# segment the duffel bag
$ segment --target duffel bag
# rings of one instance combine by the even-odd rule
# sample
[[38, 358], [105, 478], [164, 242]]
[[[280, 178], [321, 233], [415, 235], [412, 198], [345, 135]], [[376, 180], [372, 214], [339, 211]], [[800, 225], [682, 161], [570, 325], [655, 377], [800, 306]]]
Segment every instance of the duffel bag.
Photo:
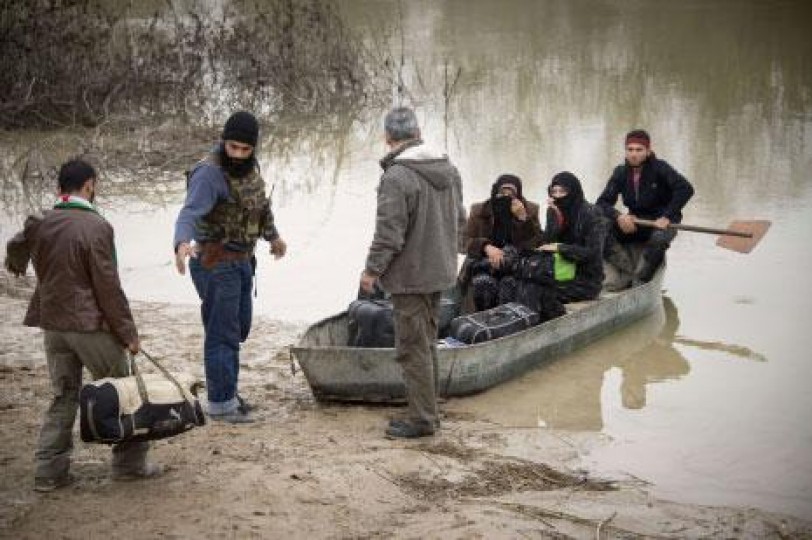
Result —
[[[388, 300], [378, 300], [360, 299], [352, 302], [348, 307], [349, 335], [348, 345], [354, 347], [367, 347], [390, 348], [395, 346], [394, 315], [392, 303]], [[453, 319], [458, 315], [460, 310], [459, 303], [453, 298], [445, 296], [440, 299], [438, 313], [438, 336], [442, 338], [447, 336]]]
[[348, 308], [349, 330], [349, 340], [348, 345], [352, 347], [389, 348], [394, 347], [394, 330], [393, 309], [391, 301], [385, 300], [374, 300], [360, 299], [351, 302]]
[[189, 376], [177, 378], [171, 374], [153, 358], [143, 351], [142, 352], [161, 372], [153, 374], [143, 374], [138, 371], [133, 357], [130, 364], [132, 375], [119, 378], [105, 378], [87, 383], [80, 390], [80, 433], [82, 441], [109, 444], [127, 441], [145, 441], [171, 437], [206, 423], [203, 411], [195, 394], [200, 383]]
[[478, 343], [510, 335], [530, 327], [539, 323], [539, 315], [528, 307], [515, 302], [510, 302], [487, 310], [457, 317], [451, 323], [450, 337], [468, 344]]

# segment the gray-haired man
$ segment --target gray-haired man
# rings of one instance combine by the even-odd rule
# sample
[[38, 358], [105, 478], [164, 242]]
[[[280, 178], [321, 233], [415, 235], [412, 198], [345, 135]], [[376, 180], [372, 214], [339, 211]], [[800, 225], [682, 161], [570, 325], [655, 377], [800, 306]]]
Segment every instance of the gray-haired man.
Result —
[[384, 121], [386, 143], [390, 151], [380, 162], [384, 171], [378, 189], [376, 227], [360, 282], [362, 289], [370, 293], [376, 281], [393, 296], [397, 359], [402, 368], [409, 408], [408, 419], [391, 422], [386, 432], [389, 437], [408, 438], [432, 435], [438, 422], [435, 384], [437, 355], [436, 348], [438, 307], [442, 291], [456, 283], [458, 236], [464, 229], [466, 221], [460, 175], [447, 156], [427, 148], [423, 143], [415, 113], [409, 108], [402, 107], [391, 110]]

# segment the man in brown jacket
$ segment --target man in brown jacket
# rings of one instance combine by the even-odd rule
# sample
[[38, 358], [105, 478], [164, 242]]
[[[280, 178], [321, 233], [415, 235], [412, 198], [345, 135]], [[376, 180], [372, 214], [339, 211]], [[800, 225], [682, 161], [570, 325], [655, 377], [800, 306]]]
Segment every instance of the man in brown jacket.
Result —
[[[134, 354], [140, 350], [139, 339], [127, 299], [122, 290], [116, 266], [113, 227], [95, 210], [96, 171], [82, 160], [71, 160], [61, 167], [58, 178], [60, 197], [53, 209], [38, 217], [30, 216], [26, 221], [24, 229], [8, 242], [5, 266], [14, 275], [26, 273], [29, 260], [33, 262], [37, 283], [24, 320], [24, 325], [43, 328], [47, 362], [54, 396], [43, 423], [36, 452], [35, 491], [47, 492], [70, 484], [76, 479], [69, 473], [73, 426], [75, 421], [83, 367], [87, 368], [93, 378], [120, 377], [129, 375], [127, 351]], [[146, 461], [148, 442], [126, 442], [113, 446], [113, 479], [126, 480], [156, 476], [162, 472], [161, 466]]]
[[457, 251], [460, 236], [465, 224], [465, 210], [462, 204], [462, 188], [459, 173], [446, 156], [428, 149], [423, 143], [415, 114], [410, 108], [401, 107], [390, 110], [385, 119], [385, 138], [390, 151], [380, 162], [384, 171], [378, 188], [376, 226], [360, 285], [363, 290], [371, 293], [376, 280], [391, 295], [394, 309], [395, 341], [398, 361], [402, 367], [409, 407], [408, 419], [391, 422], [386, 432], [389, 437], [408, 438], [432, 435], [438, 423], [436, 396], [438, 309], [442, 291], [454, 285], [457, 271]]

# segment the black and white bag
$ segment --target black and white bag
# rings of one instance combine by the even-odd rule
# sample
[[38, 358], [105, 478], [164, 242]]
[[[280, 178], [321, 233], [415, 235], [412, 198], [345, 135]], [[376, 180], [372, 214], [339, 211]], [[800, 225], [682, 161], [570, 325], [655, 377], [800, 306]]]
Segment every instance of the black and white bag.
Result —
[[510, 335], [535, 325], [539, 323], [539, 314], [524, 305], [514, 302], [510, 302], [487, 310], [457, 317], [451, 323], [450, 337], [467, 344], [474, 344]]
[[131, 359], [132, 376], [117, 378], [104, 378], [84, 384], [80, 392], [80, 432], [82, 441], [110, 444], [126, 441], [144, 441], [171, 437], [206, 423], [203, 411], [195, 394], [200, 383], [190, 377], [174, 377], [154, 359], [142, 351], [144, 355], [158, 368], [161, 373], [151, 374], [141, 374]]

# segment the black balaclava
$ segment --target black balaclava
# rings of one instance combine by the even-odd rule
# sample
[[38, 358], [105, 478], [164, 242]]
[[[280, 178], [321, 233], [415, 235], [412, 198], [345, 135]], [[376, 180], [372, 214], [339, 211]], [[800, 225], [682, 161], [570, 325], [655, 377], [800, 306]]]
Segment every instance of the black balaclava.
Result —
[[503, 174], [497, 178], [496, 182], [492, 185], [490, 202], [493, 218], [493, 222], [491, 243], [495, 246], [501, 248], [512, 243], [513, 217], [511, 210], [512, 197], [500, 195], [500, 189], [506, 185], [512, 185], [515, 189], [517, 198], [522, 199], [522, 188], [521, 181], [517, 176], [509, 174]]
[[229, 117], [224, 126], [221, 136], [222, 140], [232, 140], [256, 147], [258, 141], [259, 129], [258, 121], [254, 115], [245, 111], [241, 111], [233, 114]]
[[[547, 231], [559, 240], [564, 241], [569, 240], [579, 210], [585, 199], [580, 182], [574, 174], [565, 171], [557, 174], [553, 177], [548, 188], [548, 193], [552, 199], [558, 212], [551, 208], [548, 212]], [[565, 197], [553, 198], [550, 192], [552, 187], [557, 185], [565, 188], [568, 192]]]
[[218, 151], [222, 168], [231, 176], [238, 178], [243, 178], [253, 171], [256, 165], [256, 160], [254, 154], [245, 159], [236, 159], [229, 157], [223, 144], [218, 149]]
[[[259, 123], [254, 115], [244, 110], [231, 115], [225, 123], [221, 136], [222, 141], [231, 140], [256, 147], [259, 134]], [[228, 174], [239, 178], [248, 175], [256, 166], [255, 151], [247, 159], [236, 159], [229, 157], [223, 145], [220, 150], [221, 164]]]

